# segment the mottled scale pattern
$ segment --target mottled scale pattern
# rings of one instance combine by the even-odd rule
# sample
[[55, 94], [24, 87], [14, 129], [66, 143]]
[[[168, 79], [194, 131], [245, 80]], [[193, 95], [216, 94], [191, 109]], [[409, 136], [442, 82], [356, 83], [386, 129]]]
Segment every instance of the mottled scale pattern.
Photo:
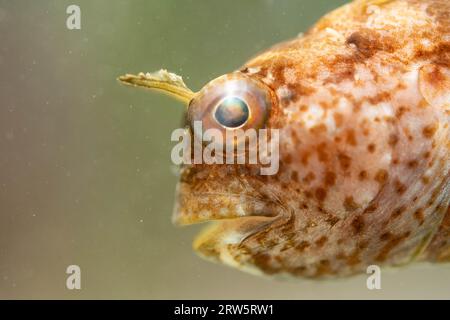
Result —
[[237, 165], [193, 165], [183, 167], [174, 221], [182, 224], [214, 220], [193, 245], [204, 257], [255, 273], [292, 275], [310, 277], [345, 276], [364, 271], [368, 265], [399, 265], [415, 260], [442, 262], [450, 260], [450, 177], [449, 173], [450, 161], [450, 2], [446, 0], [374, 0], [353, 2], [328, 14], [306, 33], [290, 41], [278, 45], [255, 57], [237, 71], [264, 82], [276, 95], [278, 104], [273, 107], [267, 127], [280, 129], [280, 170], [275, 176], [260, 176], [255, 166]]

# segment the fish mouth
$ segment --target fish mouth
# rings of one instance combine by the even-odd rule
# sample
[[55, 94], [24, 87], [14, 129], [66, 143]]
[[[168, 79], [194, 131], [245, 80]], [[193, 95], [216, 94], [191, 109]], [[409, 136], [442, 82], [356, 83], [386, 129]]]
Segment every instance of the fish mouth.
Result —
[[184, 226], [203, 223], [205, 226], [193, 241], [193, 250], [201, 257], [212, 262], [219, 262], [231, 266], [257, 273], [257, 269], [251, 267], [242, 261], [243, 257], [249, 254], [246, 248], [246, 243], [252, 239], [255, 234], [263, 233], [274, 226], [277, 220], [283, 220], [285, 212], [272, 187], [259, 177], [237, 172], [243, 168], [230, 167], [226, 174], [220, 174], [220, 170], [228, 170], [224, 167], [191, 167], [182, 168], [180, 180], [177, 186], [177, 195], [172, 220], [175, 225]]
[[173, 223], [178, 226], [183, 226], [203, 223], [207, 224], [196, 237], [192, 244], [195, 252], [201, 257], [212, 262], [221, 262], [231, 266], [242, 268], [242, 264], [235, 259], [236, 253], [244, 242], [253, 235], [269, 227], [279, 216], [274, 203], [266, 200], [254, 194], [236, 193], [225, 191], [193, 191], [192, 186], [186, 183], [180, 182], [178, 186], [178, 200], [175, 205], [173, 217]]

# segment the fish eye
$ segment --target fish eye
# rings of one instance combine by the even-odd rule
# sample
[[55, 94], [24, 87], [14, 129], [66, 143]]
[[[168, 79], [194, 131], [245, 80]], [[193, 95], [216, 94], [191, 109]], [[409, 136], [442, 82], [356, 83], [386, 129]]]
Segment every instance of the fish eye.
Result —
[[[203, 87], [192, 100], [189, 105], [188, 112], [188, 122], [195, 136], [201, 138], [206, 130], [210, 129], [214, 129], [224, 135], [228, 132], [232, 132], [239, 129], [243, 130], [252, 129], [258, 130], [264, 128], [267, 124], [273, 103], [276, 103], [276, 97], [270, 88], [260, 81], [244, 74], [237, 72], [222, 76], [213, 80]], [[196, 129], [195, 123], [201, 122], [201, 128]]]
[[236, 128], [240, 127], [246, 123], [249, 118], [249, 108], [246, 102], [241, 99], [237, 97], [227, 97], [220, 102], [217, 106], [214, 113], [215, 120], [221, 125], [227, 128]]

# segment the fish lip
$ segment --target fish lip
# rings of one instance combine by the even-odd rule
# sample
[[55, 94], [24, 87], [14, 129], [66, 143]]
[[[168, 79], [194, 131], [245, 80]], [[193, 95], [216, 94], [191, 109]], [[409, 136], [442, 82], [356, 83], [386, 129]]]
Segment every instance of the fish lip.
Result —
[[[278, 215], [272, 207], [272, 203], [252, 195], [245, 194], [214, 191], [204, 191], [200, 192], [193, 192], [186, 195], [179, 193], [178, 200], [175, 204], [172, 217], [172, 222], [177, 226], [184, 226], [226, 220], [237, 220], [243, 218], [248, 219], [252, 217], [275, 217]], [[208, 210], [196, 211], [192, 209], [199, 202], [217, 201], [217, 198], [219, 203], [226, 203], [229, 207], [219, 205]], [[235, 206], [235, 210], [229, 208], [230, 203]], [[249, 207], [257, 208], [257, 210], [250, 210]]]

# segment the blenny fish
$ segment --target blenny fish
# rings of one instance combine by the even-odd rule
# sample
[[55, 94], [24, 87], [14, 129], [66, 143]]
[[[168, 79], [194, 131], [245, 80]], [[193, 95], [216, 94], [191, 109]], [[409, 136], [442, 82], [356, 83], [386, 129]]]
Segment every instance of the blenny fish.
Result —
[[395, 266], [415, 261], [450, 262], [450, 152], [450, 2], [446, 0], [356, 0], [333, 11], [322, 18], [307, 32], [294, 39], [277, 45], [253, 58], [238, 70], [213, 80], [196, 93], [186, 87], [179, 76], [163, 71], [151, 74], [127, 75], [118, 78], [125, 84], [162, 90], [188, 104], [187, 122], [204, 119], [204, 126], [227, 131], [235, 128], [210, 115], [225, 97], [231, 84], [239, 89], [233, 93], [251, 112], [235, 112], [237, 103], [233, 102], [227, 121], [244, 122], [247, 127], [280, 129], [280, 162], [277, 174], [264, 176], [254, 169], [259, 165], [195, 164], [182, 166], [173, 220], [177, 224], [210, 223], [194, 242], [194, 249], [203, 257], [253, 273], [271, 275], [290, 275], [313, 278], [347, 276], [366, 271], [368, 265]]

